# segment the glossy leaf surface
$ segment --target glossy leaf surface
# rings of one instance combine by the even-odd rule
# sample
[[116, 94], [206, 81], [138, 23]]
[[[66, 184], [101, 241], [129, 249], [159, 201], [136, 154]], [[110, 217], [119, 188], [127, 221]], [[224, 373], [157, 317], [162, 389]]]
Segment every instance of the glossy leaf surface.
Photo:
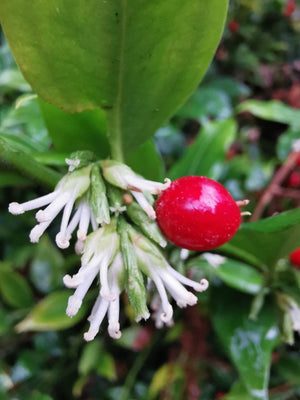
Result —
[[299, 246], [300, 228], [300, 209], [295, 209], [270, 218], [251, 223], [246, 223], [242, 225], [237, 233], [231, 241], [222, 246], [222, 250], [240, 257], [251, 262], [255, 259], [254, 264], [263, 264], [268, 266], [272, 266], [281, 258], [285, 257]]
[[218, 265], [213, 266], [201, 257], [190, 260], [188, 266], [189, 268], [194, 267], [198, 267], [202, 270], [208, 275], [209, 279], [214, 276], [219, 278], [225, 283], [229, 286], [233, 288], [241, 291], [247, 293], [253, 294], [257, 294], [260, 290], [262, 286], [263, 282], [263, 277], [257, 270], [250, 266], [246, 264], [230, 259], [226, 257], [222, 257], [224, 261]]
[[170, 117], [196, 87], [208, 66], [221, 36], [227, 5], [227, 0], [213, 0], [209, 2], [196, 0], [185, 2], [178, 0], [155, 1], [141, 0], [132, 1], [124, 0], [101, 1], [95, 0], [84, 2], [69, 0], [56, 0], [49, 2], [13, 0], [2, 0], [0, 7], [1, 23], [15, 58], [24, 75], [36, 93], [44, 100], [71, 112], [76, 112], [101, 107], [107, 111], [111, 143], [127, 152], [145, 141]]
[[72, 318], [68, 317], [65, 312], [69, 296], [71, 295], [69, 291], [65, 290], [60, 290], [62, 291], [53, 292], [38, 303], [26, 318], [18, 324], [16, 328], [18, 332], [54, 330], [65, 329], [76, 324], [80, 320], [81, 320], [87, 308], [84, 303], [78, 313]]
[[213, 323], [220, 340], [223, 345], [225, 350], [238, 370], [242, 381], [251, 397], [252, 400], [256, 399], [267, 400], [269, 395], [267, 391], [268, 385], [269, 373], [271, 353], [279, 338], [279, 332], [275, 322], [274, 312], [271, 307], [263, 309], [256, 321], [250, 320], [248, 316], [251, 298], [234, 293], [227, 290], [223, 292], [218, 288], [218, 298], [222, 297], [222, 301], [216, 301], [214, 306]]

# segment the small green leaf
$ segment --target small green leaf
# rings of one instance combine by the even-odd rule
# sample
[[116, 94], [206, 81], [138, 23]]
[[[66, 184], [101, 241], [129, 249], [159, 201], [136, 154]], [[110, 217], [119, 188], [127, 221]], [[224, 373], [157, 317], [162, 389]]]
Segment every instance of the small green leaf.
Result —
[[16, 326], [16, 330], [19, 332], [53, 330], [65, 329], [74, 325], [82, 319], [86, 311], [86, 307], [84, 303], [74, 318], [69, 318], [65, 313], [69, 296], [71, 295], [70, 291], [63, 290], [61, 291], [53, 292], [38, 303], [33, 309], [27, 317]]
[[171, 384], [175, 381], [184, 377], [182, 369], [180, 365], [172, 363], [168, 363], [160, 367], [155, 373], [150, 384], [148, 394], [150, 399], [155, 399], [156, 397], [163, 388]]
[[247, 100], [239, 105], [237, 108], [237, 112], [242, 112], [247, 111], [260, 118], [287, 124], [296, 126], [300, 126], [300, 110], [295, 109], [279, 101], [266, 101], [266, 102], [254, 100]]
[[255, 222], [243, 224], [235, 236], [226, 244], [219, 248], [229, 254], [234, 254], [246, 260], [255, 258], [254, 264], [266, 265], [272, 267], [280, 258], [284, 258], [299, 246], [300, 228], [300, 209], [297, 209], [285, 212], [278, 215]]
[[212, 168], [216, 161], [222, 162], [225, 158], [227, 148], [234, 140], [237, 130], [236, 122], [232, 119], [228, 119], [224, 121], [212, 122], [205, 125], [200, 131], [196, 140], [187, 150], [185, 154], [180, 161], [175, 164], [169, 173], [170, 178], [173, 179], [188, 175], [201, 175], [213, 178], [213, 173]]
[[[208, 273], [213, 275], [221, 279], [225, 283], [229, 286], [246, 293], [253, 294], [257, 294], [260, 290], [262, 286], [263, 282], [263, 278], [261, 274], [254, 268], [246, 264], [224, 257], [223, 256], [224, 262], [218, 265], [219, 266], [214, 267], [207, 262], [206, 268]], [[189, 263], [189, 267], [193, 267], [197, 266], [197, 262], [198, 260], [200, 269], [203, 265], [203, 260], [201, 257], [198, 259], [194, 259]]]
[[271, 354], [274, 347], [278, 342], [279, 338], [279, 332], [276, 322], [274, 310], [270, 307], [264, 307], [256, 321], [248, 319], [251, 298], [242, 295], [235, 292], [218, 288], [215, 294], [215, 300], [213, 310], [213, 321], [214, 327], [225, 350], [239, 372], [242, 381], [252, 399], [268, 400], [268, 385]]
[[25, 279], [20, 275], [14, 271], [2, 268], [0, 264], [0, 290], [1, 294], [6, 302], [10, 305], [16, 308], [23, 308], [30, 307], [33, 303], [33, 294], [30, 287]]

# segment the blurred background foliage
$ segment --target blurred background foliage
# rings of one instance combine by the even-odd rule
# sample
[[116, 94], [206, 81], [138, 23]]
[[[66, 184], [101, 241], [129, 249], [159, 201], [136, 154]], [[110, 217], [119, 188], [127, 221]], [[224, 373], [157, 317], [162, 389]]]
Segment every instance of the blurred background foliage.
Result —
[[[25, 201], [45, 193], [65, 170], [64, 159], [74, 150], [86, 149], [95, 151], [98, 157], [105, 158], [109, 154], [105, 118], [100, 110], [69, 114], [43, 102], [35, 95], [18, 70], [2, 33], [0, 40], [0, 140], [1, 158], [0, 181], [2, 210], [0, 214], [1, 261], [0, 268], [0, 399], [36, 400], [79, 399], [131, 399], [246, 400], [250, 399], [295, 400], [300, 398], [300, 372], [299, 333], [293, 333], [293, 322], [287, 304], [291, 299], [300, 306], [300, 271], [289, 263], [288, 253], [300, 246], [300, 166], [294, 163], [280, 184], [279, 192], [262, 206], [256, 222], [244, 224], [234, 239], [214, 252], [224, 257], [221, 265], [215, 265], [206, 254], [191, 253], [184, 259], [179, 249], [169, 246], [167, 250], [172, 264], [181, 272], [186, 270], [195, 279], [206, 277], [211, 281], [210, 289], [199, 297], [199, 305], [175, 312], [175, 325], [169, 329], [157, 330], [151, 321], [141, 324], [134, 322], [129, 304], [124, 296], [122, 315], [122, 338], [113, 342], [104, 331], [92, 343], [84, 343], [82, 336], [86, 322], [84, 318], [89, 301], [76, 318], [70, 319], [64, 315], [69, 291], [63, 288], [62, 276], [78, 266], [79, 258], [70, 251], [60, 252], [54, 245], [55, 226], [37, 245], [29, 244], [27, 238], [34, 216], [25, 214], [17, 218], [6, 213], [7, 204], [14, 199]], [[186, 175], [204, 175], [222, 182], [236, 199], [250, 198], [251, 202], [247, 209], [253, 212], [258, 208], [263, 194], [289, 156], [293, 141], [300, 138], [300, 8], [292, 0], [231, 0], [224, 33], [213, 62], [200, 86], [165, 126], [157, 131], [153, 141], [148, 141], [125, 161], [146, 178], [160, 180], [165, 175], [173, 179]], [[32, 170], [40, 171], [32, 180]], [[49, 178], [43, 179], [43, 171], [47, 171]]]

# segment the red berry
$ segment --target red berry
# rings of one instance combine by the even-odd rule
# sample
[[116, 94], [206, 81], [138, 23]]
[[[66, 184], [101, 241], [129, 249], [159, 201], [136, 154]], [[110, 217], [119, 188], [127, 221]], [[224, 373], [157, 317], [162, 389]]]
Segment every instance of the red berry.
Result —
[[191, 250], [203, 251], [215, 248], [229, 241], [234, 235], [238, 229], [241, 221], [240, 211], [236, 203], [227, 190], [219, 183], [206, 177], [200, 176], [188, 176], [173, 181], [170, 187], [162, 192], [156, 203], [156, 208], [157, 222], [162, 232], [171, 242], [177, 246]]
[[288, 186], [294, 188], [298, 188], [296, 187], [300, 186], [300, 173], [295, 171], [291, 173], [288, 179]]
[[239, 23], [234, 20], [233, 20], [229, 22], [228, 26], [229, 30], [233, 33], [236, 33], [239, 29], [240, 26]]
[[290, 17], [294, 12], [296, 8], [296, 5], [294, 1], [292, 0], [290, 1], [288, 1], [284, 10], [283, 13], [286, 17]]
[[297, 249], [290, 254], [289, 259], [292, 264], [298, 267], [300, 267], [300, 248]]

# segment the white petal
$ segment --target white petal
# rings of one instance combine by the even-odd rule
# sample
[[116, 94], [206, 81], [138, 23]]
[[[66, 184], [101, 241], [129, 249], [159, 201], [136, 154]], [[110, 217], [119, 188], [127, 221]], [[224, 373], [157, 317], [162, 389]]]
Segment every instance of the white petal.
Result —
[[166, 262], [167, 269], [170, 274], [179, 281], [185, 285], [192, 287], [195, 290], [199, 292], [203, 292], [204, 291], [208, 288], [209, 284], [207, 280], [206, 279], [202, 279], [200, 282], [196, 282], [184, 276], [174, 269], [168, 264]]
[[[69, 298], [72, 298], [71, 303], [69, 301], [66, 313], [67, 313], [67, 315], [72, 317], [73, 316], [78, 312], [79, 308], [81, 305], [83, 299], [92, 283], [97, 273], [97, 269], [93, 269], [95, 270], [92, 272], [87, 276], [86, 277], [83, 282], [79, 284], [79, 285], [72, 296]], [[80, 305], [78, 308], [76, 308], [79, 303]]]
[[13, 202], [9, 204], [8, 210], [11, 214], [15, 215], [19, 215], [24, 213], [25, 211], [22, 204], [15, 202]]
[[84, 333], [84, 340], [89, 341], [93, 340], [99, 331], [100, 326], [103, 320], [108, 308], [109, 302], [105, 300], [104, 301], [103, 297], [99, 303], [97, 310], [95, 311], [92, 319], [89, 320], [91, 320], [90, 325], [88, 332]]
[[156, 215], [155, 211], [152, 206], [148, 202], [142, 193], [131, 191], [132, 194], [135, 198], [138, 203], [145, 212], [149, 217], [150, 219], [154, 220], [156, 219]]
[[36, 214], [36, 218], [38, 222], [41, 222], [52, 221], [58, 214], [66, 204], [68, 202], [71, 195], [70, 192], [66, 192], [61, 194], [57, 197], [55, 199], [46, 209], [38, 211]]
[[79, 240], [84, 242], [86, 240], [88, 228], [90, 220], [91, 214], [91, 210], [89, 206], [85, 203], [83, 203], [82, 206], [79, 224], [79, 228], [77, 232], [77, 237]]
[[162, 308], [163, 312], [160, 317], [164, 323], [165, 322], [170, 321], [173, 315], [173, 309], [171, 305], [168, 300], [167, 294], [165, 288], [161, 279], [158, 275], [154, 268], [153, 268], [148, 264], [147, 266], [149, 270], [151, 277], [155, 284], [161, 299]]
[[77, 240], [75, 244], [75, 253], [78, 255], [82, 254], [84, 250], [85, 243], [83, 241]]
[[82, 304], [82, 299], [79, 298], [74, 295], [73, 295], [69, 297], [68, 301], [68, 305], [66, 310], [66, 314], [71, 318], [76, 315], [80, 308]]
[[147, 191], [153, 194], [157, 195], [161, 193], [161, 192], [169, 187], [171, 183], [170, 179], [166, 178], [164, 185], [163, 183], [147, 180], [136, 175], [129, 175], [129, 174], [125, 176], [125, 178], [129, 189], [134, 191], [138, 190], [142, 192]]
[[63, 213], [62, 219], [61, 221], [60, 232], [63, 237], [66, 237], [67, 235], [67, 228], [72, 211], [74, 204], [76, 196], [76, 190], [73, 191], [75, 192], [73, 192], [65, 206]]
[[37, 225], [32, 229], [29, 235], [30, 241], [33, 243], [37, 243], [42, 235], [50, 224], [52, 222], [50, 221], [46, 221], [48, 222], [44, 222]]
[[60, 191], [54, 191], [44, 196], [25, 202], [21, 204], [14, 202], [9, 204], [9, 212], [16, 215], [24, 213], [26, 211], [42, 207], [50, 203], [58, 196], [59, 192]]
[[70, 244], [70, 235], [66, 236], [63, 236], [63, 235], [60, 231], [56, 236], [55, 240], [58, 247], [62, 249], [68, 248]]

